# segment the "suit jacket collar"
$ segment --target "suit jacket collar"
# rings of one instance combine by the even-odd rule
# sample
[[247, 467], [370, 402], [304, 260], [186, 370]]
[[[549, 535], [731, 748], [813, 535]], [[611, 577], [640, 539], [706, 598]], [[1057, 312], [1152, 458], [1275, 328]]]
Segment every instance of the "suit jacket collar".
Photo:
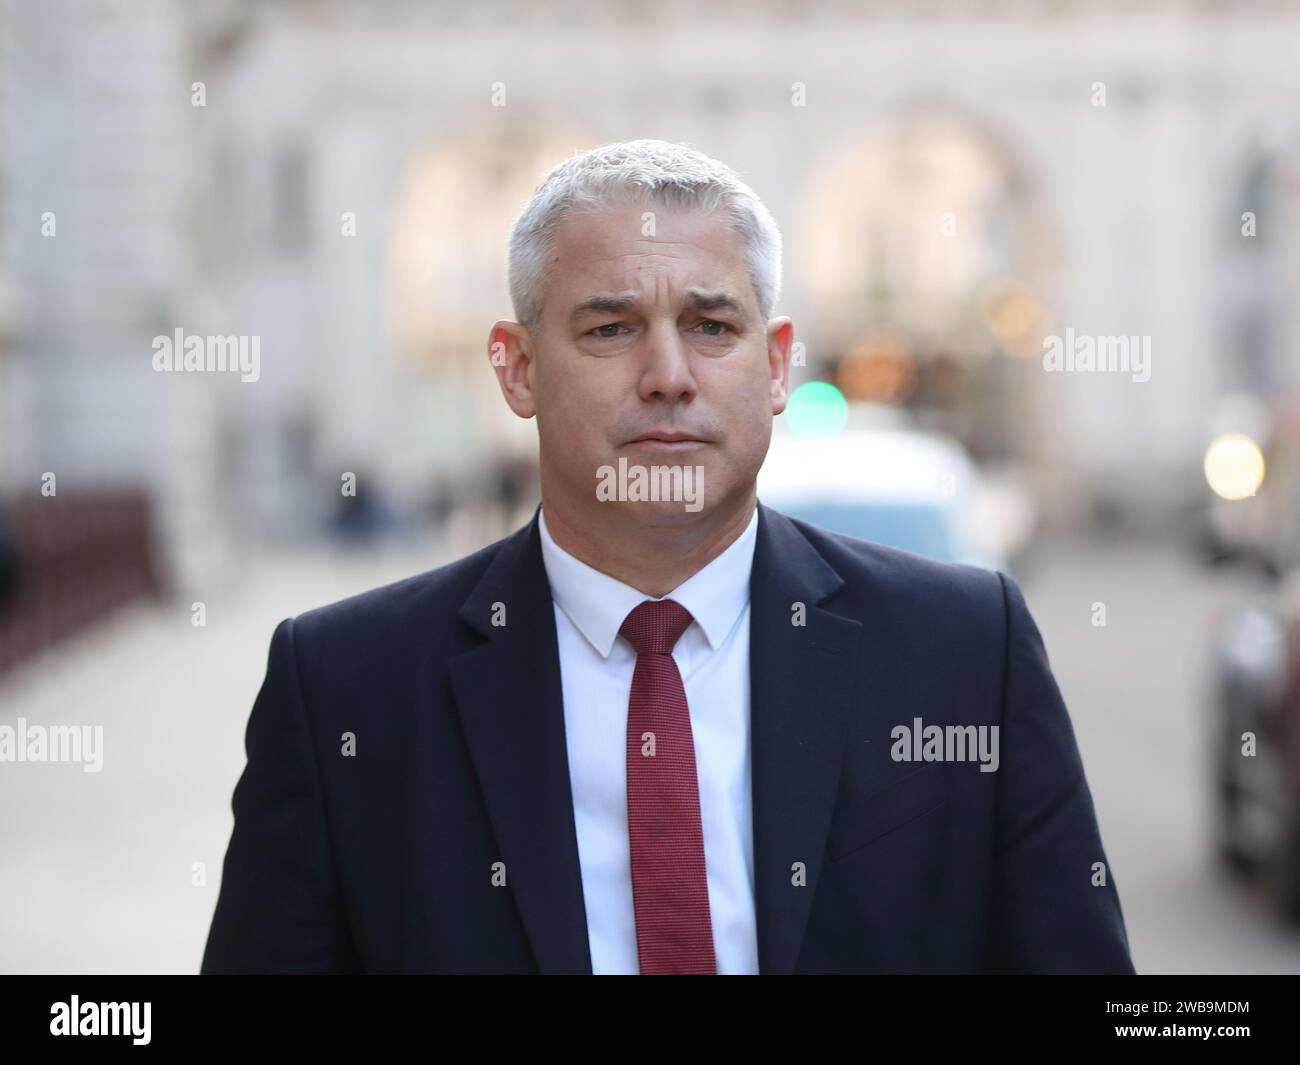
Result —
[[[626, 616], [635, 606], [651, 597], [573, 557], [553, 540], [543, 509], [537, 517], [546, 574], [556, 602], [601, 657], [608, 658]], [[748, 601], [758, 516], [757, 507], [742, 533], [709, 563], [660, 598], [671, 598], [689, 611], [709, 647], [716, 650], [731, 631]]]
[[[449, 668], [459, 713], [512, 892], [540, 970], [547, 973], [591, 973], [591, 965], [565, 739], [561, 679], [552, 598], [541, 555], [538, 510], [529, 523], [504, 541], [460, 611], [461, 618], [485, 639], [481, 645], [451, 658]], [[754, 827], [755, 894], [760, 971], [787, 974], [795, 969], [829, 829], [853, 691], [861, 624], [821, 607], [845, 582], [788, 518], [760, 503], [751, 582], [751, 751]], [[801, 868], [808, 887], [796, 886]]]

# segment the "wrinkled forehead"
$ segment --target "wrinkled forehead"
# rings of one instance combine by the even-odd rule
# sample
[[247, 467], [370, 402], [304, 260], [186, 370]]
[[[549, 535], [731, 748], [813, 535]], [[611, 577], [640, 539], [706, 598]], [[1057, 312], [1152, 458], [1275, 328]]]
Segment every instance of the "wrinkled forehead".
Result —
[[742, 314], [757, 313], [757, 300], [751, 286], [743, 239], [724, 216], [714, 213], [635, 204], [571, 212], [556, 226], [548, 259], [544, 302], [547, 316], [563, 322], [580, 312], [609, 313], [647, 308], [646, 304], [672, 304], [676, 310], [690, 306], [703, 310], [727, 310]]

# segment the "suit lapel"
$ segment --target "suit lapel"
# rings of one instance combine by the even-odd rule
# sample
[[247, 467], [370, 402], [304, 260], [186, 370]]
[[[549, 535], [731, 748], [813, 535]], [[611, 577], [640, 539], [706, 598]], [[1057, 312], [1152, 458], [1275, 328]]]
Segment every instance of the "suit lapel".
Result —
[[[553, 603], [542, 560], [537, 511], [530, 523], [505, 541], [459, 613], [487, 642], [448, 661], [464, 732], [518, 909], [542, 973], [591, 973], [591, 964], [564, 727], [563, 701]], [[751, 743], [755, 884], [760, 972], [785, 974], [795, 969], [827, 839], [851, 704], [861, 625], [820, 607], [844, 582], [788, 519], [760, 503], [751, 586]], [[793, 886], [795, 862], [805, 865], [807, 887]], [[498, 603], [505, 607], [504, 625], [492, 624]], [[797, 625], [796, 604], [802, 604], [803, 625]]]
[[[826, 844], [843, 755], [862, 625], [821, 608], [820, 604], [845, 583], [787, 518], [761, 503], [751, 586], [751, 741], [755, 884], [760, 972], [787, 974], [795, 969]], [[795, 862], [804, 864], [807, 886], [795, 886]]]
[[[591, 964], [565, 736], [560, 668], [552, 599], [542, 560], [537, 513], [530, 523], [505, 541], [459, 613], [488, 641], [449, 660], [449, 669], [466, 739], [506, 870], [508, 888], [512, 893], [542, 973], [591, 974]], [[492, 624], [503, 610], [505, 624]]]

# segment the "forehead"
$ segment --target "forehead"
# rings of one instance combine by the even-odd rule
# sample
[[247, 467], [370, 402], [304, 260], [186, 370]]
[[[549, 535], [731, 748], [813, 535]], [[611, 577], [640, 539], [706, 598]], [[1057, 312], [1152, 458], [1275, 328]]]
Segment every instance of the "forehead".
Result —
[[[715, 290], [725, 288], [741, 301], [752, 302], [743, 240], [735, 228], [719, 215], [654, 206], [631, 205], [576, 212], [562, 219], [554, 233], [546, 280], [550, 295], [562, 304], [555, 309], [567, 313], [569, 305], [599, 292], [663, 292], [663, 283], [668, 280], [678, 296], [688, 286]], [[646, 235], [646, 211], [653, 215], [653, 235]]]

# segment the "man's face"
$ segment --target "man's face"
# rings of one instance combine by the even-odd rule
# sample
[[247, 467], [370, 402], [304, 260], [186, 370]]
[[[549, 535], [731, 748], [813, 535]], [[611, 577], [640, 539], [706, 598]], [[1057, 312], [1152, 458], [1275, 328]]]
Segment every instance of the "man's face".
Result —
[[[739, 235], [720, 217], [699, 213], [629, 206], [569, 215], [556, 230], [544, 288], [541, 321], [523, 345], [529, 350], [528, 385], [538, 422], [544, 493], [558, 492], [581, 507], [597, 501], [598, 470], [626, 458], [627, 466], [703, 467], [703, 513], [749, 496], [770, 442], [772, 417], [784, 410], [791, 329], [788, 319], [762, 320]], [[694, 520], [702, 509], [671, 500], [656, 502], [604, 502], [599, 505], [633, 508], [639, 521], [667, 525]], [[643, 235], [645, 210], [653, 210], [654, 236]]]

